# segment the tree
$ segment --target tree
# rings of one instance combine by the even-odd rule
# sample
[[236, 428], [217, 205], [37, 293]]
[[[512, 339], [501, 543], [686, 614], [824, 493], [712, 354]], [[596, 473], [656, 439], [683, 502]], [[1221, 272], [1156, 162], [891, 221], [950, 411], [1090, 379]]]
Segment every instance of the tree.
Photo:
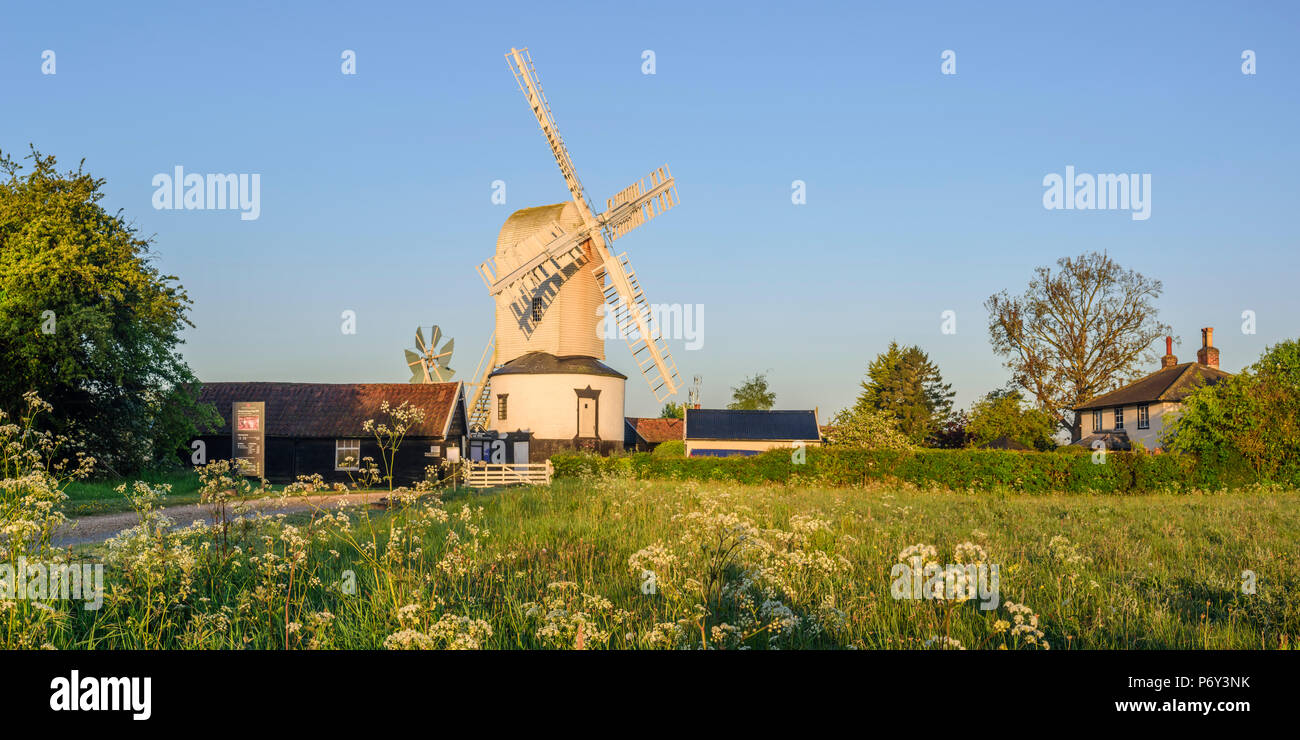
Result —
[[153, 461], [176, 460], [176, 453], [196, 432], [196, 424], [211, 425], [217, 420], [214, 410], [197, 405], [198, 383], [177, 350], [190, 301], [175, 277], [162, 275], [151, 263], [150, 246], [120, 214], [108, 214], [100, 204], [104, 182], [79, 169], [60, 174], [54, 156], [45, 156], [32, 148], [30, 172], [0, 152], [0, 168], [8, 177], [0, 182], [0, 367], [0, 408], [18, 412], [25, 392], [36, 391], [58, 414], [46, 423], [52, 432], [68, 436], [77, 447], [96, 458], [101, 469], [118, 474], [133, 473]]
[[830, 445], [902, 451], [911, 450], [913, 446], [907, 436], [900, 431], [896, 418], [883, 411], [860, 405], [842, 410], [833, 417], [825, 442]]
[[1045, 451], [1057, 447], [1053, 438], [1057, 425], [1053, 416], [1045, 411], [1027, 406], [1023, 394], [1018, 390], [1011, 388], [992, 391], [973, 405], [967, 430], [970, 445], [980, 446], [1005, 436], [1029, 448]]
[[966, 447], [970, 439], [968, 427], [970, 419], [966, 411], [961, 410], [954, 413], [947, 419], [940, 423], [937, 430], [930, 440], [930, 445], [937, 448], [948, 449], [958, 449]]
[[1267, 349], [1256, 363], [1239, 374], [1197, 389], [1184, 399], [1181, 411], [1165, 429], [1163, 442], [1168, 449], [1193, 455], [1207, 465], [1219, 467], [1241, 460], [1263, 479], [1300, 485], [1300, 340], [1290, 340]]
[[736, 410], [767, 410], [773, 407], [775, 399], [775, 394], [769, 390], [768, 382], [765, 373], [759, 373], [749, 378], [738, 388], [732, 387], [733, 400], [726, 408]]
[[1151, 343], [1171, 329], [1158, 321], [1154, 302], [1162, 293], [1162, 283], [1121, 267], [1106, 255], [1095, 253], [1058, 259], [1056, 272], [1049, 266], [1038, 267], [1023, 296], [1011, 297], [1004, 291], [990, 297], [984, 304], [989, 313], [989, 330], [994, 353], [1005, 358], [1015, 385], [1026, 390], [1077, 442], [1081, 435], [1081, 420], [1072, 410], [1084, 401], [1119, 386], [1156, 362]]
[[660, 418], [684, 419], [684, 405], [681, 403], [668, 402], [662, 408]]
[[918, 346], [901, 347], [892, 340], [887, 350], [876, 357], [870, 364], [855, 409], [872, 408], [885, 412], [897, 419], [901, 431], [915, 444], [922, 444], [938, 431], [940, 423], [948, 417], [951, 411], [953, 393], [950, 385], [944, 383], [940, 371]]

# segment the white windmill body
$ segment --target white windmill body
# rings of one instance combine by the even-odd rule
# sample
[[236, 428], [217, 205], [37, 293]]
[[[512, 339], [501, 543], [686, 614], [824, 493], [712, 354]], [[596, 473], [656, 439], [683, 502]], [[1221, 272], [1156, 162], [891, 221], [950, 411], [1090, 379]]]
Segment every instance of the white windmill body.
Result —
[[471, 428], [490, 431], [510, 439], [527, 439], [530, 460], [543, 460], [558, 449], [579, 448], [608, 453], [622, 446], [626, 376], [604, 364], [603, 306], [609, 306], [617, 327], [658, 401], [677, 393], [677, 371], [664, 341], [650, 332], [650, 309], [624, 254], [615, 256], [607, 245], [676, 203], [675, 185], [665, 166], [608, 200], [605, 213], [593, 213], [555, 124], [526, 50], [511, 50], [507, 57], [567, 182], [572, 201], [520, 210], [512, 214], [501, 228], [494, 256], [478, 268], [496, 304], [495, 331], [475, 376], [470, 414]]
[[[558, 449], [587, 448], [606, 453], [622, 440], [626, 376], [603, 364], [605, 344], [598, 330], [604, 298], [597, 273], [601, 263], [591, 258], [589, 247], [558, 268], [551, 264], [550, 276], [521, 291], [503, 291], [496, 296], [496, 369], [489, 375], [491, 399], [487, 429], [515, 438], [528, 432], [530, 458], [543, 459]], [[514, 270], [536, 255], [530, 238], [544, 233], [553, 221], [569, 232], [582, 226], [573, 202], [520, 210], [511, 215], [503, 226], [498, 240], [495, 264], [499, 270]]]

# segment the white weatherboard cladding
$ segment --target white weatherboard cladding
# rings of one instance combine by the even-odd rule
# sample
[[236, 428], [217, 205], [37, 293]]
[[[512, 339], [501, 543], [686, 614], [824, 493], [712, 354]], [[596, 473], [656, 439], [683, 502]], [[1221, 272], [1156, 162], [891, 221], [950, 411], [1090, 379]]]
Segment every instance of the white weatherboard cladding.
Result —
[[[491, 383], [492, 398], [489, 428], [503, 433], [519, 430], [531, 431], [536, 439], [572, 439], [577, 436], [579, 399], [575, 389], [599, 391], [598, 418], [598, 435], [604, 441], [623, 440], [625, 380], [617, 377], [580, 374], [530, 374], [516, 373], [493, 376]], [[498, 397], [507, 395], [507, 419], [498, 419]]]
[[[597, 336], [604, 296], [595, 272], [601, 263], [593, 251], [589, 256], [589, 261], [563, 283], [530, 336], [523, 331], [511, 305], [519, 300], [519, 291], [509, 289], [496, 296], [496, 362], [501, 365], [529, 352], [543, 352], [562, 357], [575, 355], [604, 359], [604, 340]], [[519, 243], [556, 221], [568, 232], [578, 229], [582, 222], [575, 206], [570, 202], [517, 211], [508, 218], [499, 235], [496, 254], [497, 274], [505, 274], [536, 255], [516, 247]]]

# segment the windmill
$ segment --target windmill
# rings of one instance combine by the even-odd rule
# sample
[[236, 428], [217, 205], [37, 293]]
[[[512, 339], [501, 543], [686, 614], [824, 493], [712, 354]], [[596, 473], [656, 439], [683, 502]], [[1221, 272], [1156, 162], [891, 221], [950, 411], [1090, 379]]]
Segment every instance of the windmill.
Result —
[[456, 373], [448, 365], [454, 349], [454, 339], [449, 339], [441, 348], [437, 346], [442, 336], [440, 328], [435, 324], [431, 329], [429, 342], [426, 344], [422, 327], [417, 327], [415, 338], [416, 351], [404, 350], [408, 366], [412, 374], [409, 383], [429, 383], [449, 381]]
[[[624, 377], [598, 362], [604, 358], [604, 342], [598, 330], [602, 310], [607, 310], [658, 403], [676, 394], [679, 386], [677, 368], [662, 337], [652, 332], [651, 309], [625, 253], [615, 254], [609, 245], [678, 203], [675, 182], [665, 165], [607, 199], [603, 213], [594, 211], [559, 132], [527, 49], [511, 49], [506, 59], [546, 139], [572, 197], [568, 202], [515, 211], [500, 231], [496, 254], [477, 268], [496, 304], [496, 330], [484, 353], [471, 390], [470, 428], [485, 429], [499, 421], [512, 423], [504, 399], [498, 398], [497, 414], [492, 414], [492, 378], [509, 370], [515, 374], [556, 374], [565, 369]], [[586, 438], [589, 429], [584, 428], [584, 407], [579, 400], [578, 425], [574, 439]], [[622, 424], [622, 385], [617, 390], [618, 424]], [[564, 358], [583, 358], [596, 363], [584, 365]]]

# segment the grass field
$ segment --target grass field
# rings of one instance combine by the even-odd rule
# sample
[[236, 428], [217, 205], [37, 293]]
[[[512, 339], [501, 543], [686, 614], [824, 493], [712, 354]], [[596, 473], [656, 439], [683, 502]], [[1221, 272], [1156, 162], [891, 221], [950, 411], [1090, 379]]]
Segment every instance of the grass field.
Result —
[[[69, 496], [63, 507], [68, 516], [80, 516], [128, 511], [132, 508], [129, 498], [115, 490], [123, 481], [74, 481], [69, 483], [64, 491]], [[167, 484], [171, 486], [171, 492], [167, 499], [169, 504], [197, 503], [199, 499], [200, 480], [198, 474], [191, 470], [171, 473], [146, 474], [141, 479], [152, 484]]]
[[[1289, 492], [1135, 496], [971, 494], [893, 489], [811, 489], [585, 478], [548, 487], [425, 495], [396, 511], [237, 519], [229, 526], [161, 530], [148, 501], [153, 489], [137, 491], [143, 527], [115, 542], [73, 555], [106, 562], [103, 608], [89, 612], [74, 602], [51, 602], [52, 610], [10, 600], [0, 624], [9, 647], [110, 648], [287, 648], [469, 647], [490, 648], [977, 648], [994, 649], [1291, 648], [1300, 629], [1300, 494]], [[979, 600], [893, 598], [891, 570], [913, 545], [937, 564], [983, 562], [1000, 569], [997, 608], [981, 610]]]
[[[70, 481], [64, 492], [69, 496], [64, 505], [65, 514], [74, 517], [131, 511], [133, 507], [130, 497], [116, 490], [125, 481], [119, 480]], [[201, 494], [201, 480], [195, 471], [177, 471], [179, 472], [146, 474], [138, 479], [153, 485], [165, 484], [171, 486], [166, 503], [171, 506], [200, 503]], [[267, 484], [263, 492], [270, 496], [284, 490], [284, 484]]]

